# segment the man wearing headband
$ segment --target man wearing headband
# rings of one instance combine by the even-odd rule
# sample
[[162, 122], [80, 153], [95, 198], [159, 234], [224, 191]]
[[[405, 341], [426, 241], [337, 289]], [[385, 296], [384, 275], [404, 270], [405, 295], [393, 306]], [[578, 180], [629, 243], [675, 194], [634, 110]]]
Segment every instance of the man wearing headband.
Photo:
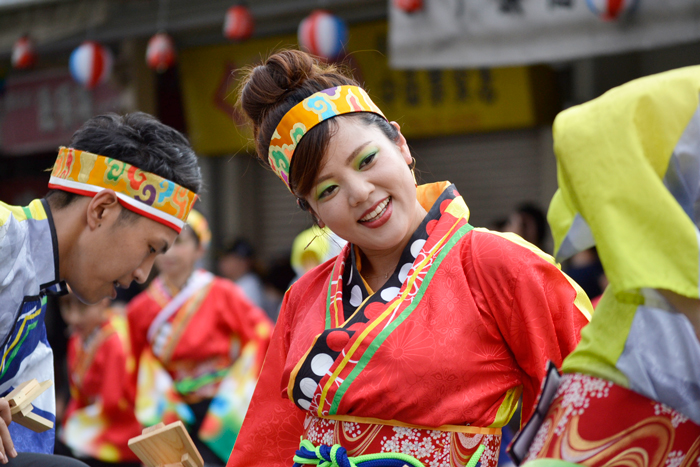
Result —
[[[10, 206], [0, 202], [0, 335], [3, 345], [0, 360], [0, 394], [7, 394], [20, 383], [35, 378], [40, 381], [53, 380], [52, 352], [47, 341], [44, 320], [47, 296], [64, 294], [68, 283], [77, 297], [87, 303], [95, 303], [106, 297], [115, 297], [117, 288], [126, 287], [133, 281], [144, 282], [150, 273], [155, 257], [170, 247], [184, 224], [201, 185], [201, 177], [195, 154], [183, 135], [146, 114], [137, 113], [121, 117], [113, 114], [94, 117], [75, 133], [69, 147], [60, 149], [49, 183], [50, 190], [45, 199], [35, 200], [25, 207]], [[10, 421], [8, 403], [0, 398], [0, 439], [4, 448], [0, 448], [0, 463], [6, 463], [9, 457], [12, 465], [53, 465], [51, 458], [39, 460], [27, 453], [51, 453], [54, 445], [54, 429], [39, 434]], [[35, 413], [55, 422], [54, 392], [51, 388], [33, 402]]]

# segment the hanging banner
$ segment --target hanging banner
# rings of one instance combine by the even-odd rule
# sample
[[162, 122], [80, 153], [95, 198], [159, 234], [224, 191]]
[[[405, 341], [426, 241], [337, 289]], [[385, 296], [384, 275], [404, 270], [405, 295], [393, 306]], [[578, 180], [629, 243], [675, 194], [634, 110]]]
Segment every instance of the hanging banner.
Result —
[[395, 7], [390, 7], [389, 53], [392, 67], [416, 69], [422, 68], [507, 66], [568, 60], [598, 55], [656, 48], [693, 41], [700, 39], [700, 4], [695, 0], [425, 0], [423, 10], [410, 14]]
[[57, 150], [59, 146], [68, 144], [73, 134], [86, 120], [95, 115], [107, 112], [119, 112], [124, 110], [123, 102], [123, 90], [111, 81], [91, 91], [87, 90], [73, 80], [67, 70], [47, 70], [14, 76], [10, 75], [5, 81], [3, 92], [0, 92], [0, 151], [12, 155], [20, 155]]
[[[351, 26], [347, 55], [341, 59], [353, 72], [388, 118], [399, 123], [405, 136], [415, 138], [530, 127], [542, 121], [541, 104], [552, 100], [552, 86], [545, 69], [523, 67], [470, 70], [456, 69], [413, 70], [393, 70], [389, 68], [385, 50], [386, 46], [387, 25], [382, 21]], [[284, 36], [228, 45], [214, 46], [186, 50], [181, 53], [180, 76], [189, 136], [197, 152], [203, 155], [231, 154], [244, 149], [252, 150], [252, 136], [239, 109], [235, 107], [242, 68], [260, 61], [275, 49], [296, 47], [296, 37]]]

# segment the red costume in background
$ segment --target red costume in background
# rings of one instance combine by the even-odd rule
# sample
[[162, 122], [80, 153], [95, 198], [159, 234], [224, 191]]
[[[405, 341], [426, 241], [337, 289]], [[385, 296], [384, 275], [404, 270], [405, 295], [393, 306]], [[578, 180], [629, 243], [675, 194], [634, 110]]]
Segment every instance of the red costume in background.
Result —
[[128, 440], [141, 434], [141, 425], [137, 420], [134, 413], [134, 387], [124, 384], [131, 379], [130, 373], [134, 367], [133, 360], [130, 354], [125, 319], [119, 315], [114, 315], [94, 332], [86, 343], [77, 333], [70, 337], [68, 348], [68, 366], [71, 397], [64, 420], [64, 442], [77, 454], [89, 456], [104, 462], [118, 463], [125, 462], [140, 462], [128, 447]]
[[[183, 290], [172, 293], [162, 279], [156, 278], [147, 289], [128, 305], [128, 317], [133, 350], [137, 363], [144, 351], [149, 350], [171, 377], [174, 394], [193, 409], [194, 420], [192, 428], [196, 444], [201, 439], [216, 455], [225, 460], [235, 441], [269, 342], [272, 324], [263, 311], [251, 304], [236, 285], [229, 281], [200, 270], [194, 272]], [[165, 320], [161, 312], [172, 303], [180, 303]], [[198, 404], [203, 410], [198, 412]]]

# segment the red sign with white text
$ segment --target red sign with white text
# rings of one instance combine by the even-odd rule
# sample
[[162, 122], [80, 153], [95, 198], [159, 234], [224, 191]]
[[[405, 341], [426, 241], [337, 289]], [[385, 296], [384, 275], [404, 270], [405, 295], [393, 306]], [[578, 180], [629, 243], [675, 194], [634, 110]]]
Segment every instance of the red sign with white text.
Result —
[[68, 144], [73, 133], [88, 119], [94, 115], [112, 111], [117, 112], [121, 110], [122, 91], [111, 83], [107, 83], [93, 90], [87, 90], [73, 80], [67, 70], [39, 72], [7, 78], [4, 91], [0, 96], [0, 151], [6, 154], [21, 155], [54, 150], [59, 146]]

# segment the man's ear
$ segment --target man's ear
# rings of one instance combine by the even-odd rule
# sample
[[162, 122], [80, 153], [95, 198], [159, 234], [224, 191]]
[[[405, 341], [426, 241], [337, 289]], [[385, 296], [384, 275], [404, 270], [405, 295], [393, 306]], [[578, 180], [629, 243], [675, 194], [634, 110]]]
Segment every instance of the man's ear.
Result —
[[87, 224], [90, 229], [93, 230], [99, 227], [104, 223], [110, 222], [114, 222], [120, 213], [122, 208], [119, 203], [118, 197], [114, 191], [110, 189], [104, 189], [95, 195], [88, 204], [87, 213]]

